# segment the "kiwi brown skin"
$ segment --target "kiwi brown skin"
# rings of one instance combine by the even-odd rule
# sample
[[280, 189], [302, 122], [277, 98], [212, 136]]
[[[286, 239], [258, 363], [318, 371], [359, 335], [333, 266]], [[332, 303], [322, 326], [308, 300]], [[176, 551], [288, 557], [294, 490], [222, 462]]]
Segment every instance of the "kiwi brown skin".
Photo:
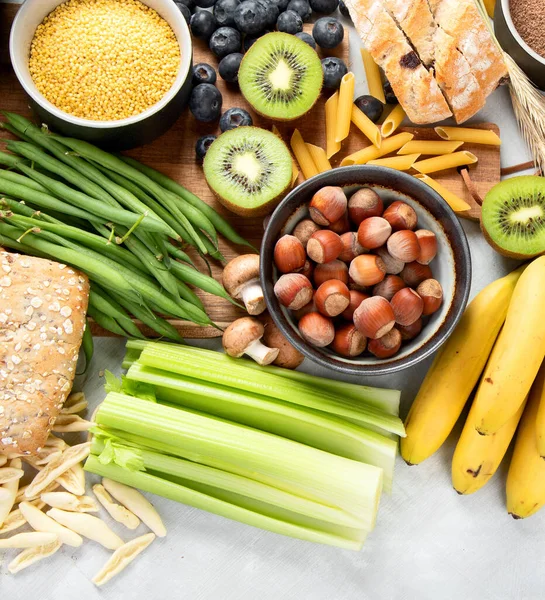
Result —
[[276, 197], [261, 205], [255, 208], [245, 208], [232, 203], [213, 190], [212, 191], [219, 202], [227, 209], [237, 215], [248, 218], [253, 217], [263, 217], [271, 214], [276, 207], [283, 198], [286, 193], [291, 187], [291, 183], [288, 183], [285, 189], [280, 192]]
[[482, 221], [480, 221], [481, 230], [485, 239], [490, 246], [497, 252], [501, 255], [509, 258], [521, 260], [531, 259], [541, 255], [545, 254], [545, 249], [543, 252], [536, 254], [529, 254], [515, 253], [505, 249], [501, 247], [497, 244], [492, 239], [484, 226]]

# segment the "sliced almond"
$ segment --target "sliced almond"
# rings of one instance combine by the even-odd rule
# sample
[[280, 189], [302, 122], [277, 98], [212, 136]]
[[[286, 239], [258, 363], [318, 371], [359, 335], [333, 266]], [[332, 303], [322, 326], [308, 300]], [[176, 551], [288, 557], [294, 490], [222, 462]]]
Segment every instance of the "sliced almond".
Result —
[[52, 432], [65, 433], [81, 432], [86, 431], [95, 426], [95, 423], [86, 420], [75, 414], [59, 414], [56, 419], [52, 428]]
[[55, 508], [51, 508], [46, 514], [59, 523], [85, 537], [99, 543], [108, 549], [115, 550], [123, 545], [123, 540], [116, 534], [100, 519], [87, 514], [65, 511]]
[[[31, 502], [37, 500], [40, 496], [38, 495], [30, 497], [30, 498], [25, 495], [28, 485], [19, 488], [15, 501], [15, 503], [19, 503], [23, 501], [29, 501]], [[55, 490], [59, 488], [59, 484], [55, 481], [46, 488], [43, 493], [53, 492]]]
[[[1, 486], [0, 487], [0, 528], [11, 511], [15, 502], [19, 485], [19, 479], [15, 479]], [[9, 467], [20, 470], [22, 467], [22, 463], [20, 458], [16, 458], [9, 461]]]
[[11, 548], [31, 548], [52, 543], [53, 542], [58, 541], [58, 537], [54, 533], [32, 532], [24, 533], [17, 534], [8, 538], [0, 539], [0, 549]]
[[93, 579], [93, 583], [98, 586], [102, 586], [126, 568], [143, 550], [149, 546], [156, 536], [152, 533], [149, 533], [132, 540], [126, 543], [114, 552], [105, 565]]
[[5, 467], [0, 469], [0, 485], [3, 484], [20, 479], [24, 476], [24, 470], [11, 467]]
[[31, 527], [36, 531], [52, 533], [56, 534], [60, 542], [73, 547], [79, 547], [83, 542], [82, 537], [73, 531], [65, 527], [28, 502], [22, 502], [19, 506], [21, 513]]
[[104, 478], [102, 482], [107, 491], [119, 502], [131, 511], [159, 537], [164, 537], [166, 534], [166, 529], [159, 514], [150, 502], [139, 492], [135, 489], [110, 479]]
[[[27, 522], [20, 509], [18, 508], [11, 511], [0, 529], [0, 534], [4, 534], [17, 529], [21, 527], [27, 523]], [[40, 510], [45, 506], [45, 503], [39, 500], [31, 502]]]
[[25, 493], [26, 497], [31, 497], [40, 493], [55, 480], [86, 458], [89, 455], [91, 443], [86, 442], [75, 446], [67, 448], [62, 454], [51, 461], [44, 469], [40, 471], [32, 482], [28, 487]]
[[112, 498], [101, 484], [97, 484], [93, 486], [93, 491], [100, 503], [114, 520], [124, 525], [129, 529], [134, 530], [139, 526], [140, 522], [138, 517], [128, 509], [114, 502]]
[[56, 553], [61, 548], [62, 544], [59, 540], [47, 544], [26, 549], [15, 557], [15, 559], [8, 565], [8, 569], [11, 574], [15, 574], [39, 561]]
[[81, 512], [85, 513], [90, 512], [98, 512], [99, 509], [97, 504], [94, 499], [88, 496], [77, 496], [68, 492], [50, 492], [41, 494], [41, 500], [51, 507], [73, 512]]

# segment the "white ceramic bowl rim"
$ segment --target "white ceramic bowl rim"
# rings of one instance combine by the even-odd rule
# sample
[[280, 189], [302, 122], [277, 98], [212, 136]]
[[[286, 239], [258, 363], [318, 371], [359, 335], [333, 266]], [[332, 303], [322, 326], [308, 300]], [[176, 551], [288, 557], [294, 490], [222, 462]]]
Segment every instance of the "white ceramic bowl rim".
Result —
[[[162, 110], [176, 95], [186, 80], [192, 63], [192, 46], [190, 30], [181, 12], [176, 6], [173, 0], [140, 0], [144, 4], [156, 10], [167, 22], [175, 33], [181, 30], [181, 36], [176, 35], [181, 55], [180, 64], [176, 79], [170, 89], [161, 100], [141, 113], [127, 118], [113, 121], [103, 121], [80, 118], [60, 110], [39, 92], [30, 75], [20, 63], [24, 60], [28, 63], [28, 56], [21, 56], [20, 47], [21, 34], [20, 30], [29, 14], [36, 10], [36, 6], [42, 4], [44, 0], [26, 0], [17, 13], [12, 25], [9, 46], [12, 65], [18, 79], [28, 95], [38, 104], [54, 116], [62, 120], [78, 126], [100, 129], [118, 128], [135, 124]], [[160, 6], [168, 8], [170, 19], [161, 14]], [[57, 0], [52, 5], [51, 11], [67, 0]]]
[[510, 11], [510, 0], [501, 0], [501, 3], [504, 17], [507, 25], [509, 29], [519, 45], [533, 58], [545, 66], [545, 58], [540, 55], [527, 44], [521, 36], [515, 26], [512, 19]]

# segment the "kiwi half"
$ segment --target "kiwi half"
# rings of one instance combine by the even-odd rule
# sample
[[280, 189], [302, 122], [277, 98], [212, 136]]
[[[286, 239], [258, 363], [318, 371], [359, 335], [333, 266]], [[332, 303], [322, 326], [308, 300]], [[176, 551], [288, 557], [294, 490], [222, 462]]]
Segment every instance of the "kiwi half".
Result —
[[271, 132], [255, 127], [240, 127], [223, 133], [209, 147], [204, 160], [204, 173], [209, 186], [224, 206], [236, 214], [243, 216], [263, 216], [271, 212], [291, 184], [292, 174], [292, 160], [291, 155], [284, 142]]
[[253, 44], [243, 58], [239, 71], [238, 80], [241, 92], [256, 112], [271, 119], [284, 121], [296, 119], [305, 114], [312, 108], [319, 96], [323, 82], [323, 75], [321, 62], [315, 50], [296, 36], [279, 32], [273, 32], [262, 37]]
[[520, 176], [503, 181], [491, 189], [483, 201], [481, 226], [487, 240], [497, 251], [506, 256], [522, 259], [540, 255], [545, 253], [545, 178], [536, 176]]

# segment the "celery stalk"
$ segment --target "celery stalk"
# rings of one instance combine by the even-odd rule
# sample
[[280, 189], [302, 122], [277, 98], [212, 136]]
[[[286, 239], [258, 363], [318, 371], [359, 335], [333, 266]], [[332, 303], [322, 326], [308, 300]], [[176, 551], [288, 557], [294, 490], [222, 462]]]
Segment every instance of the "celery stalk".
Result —
[[362, 427], [326, 413], [257, 395], [203, 382], [134, 363], [126, 374], [128, 379], [153, 385], [158, 401], [176, 404], [275, 434], [335, 454], [382, 468], [384, 472], [384, 487], [386, 491], [391, 491], [397, 443]]
[[128, 471], [116, 465], [111, 464], [105, 465], [101, 464], [95, 455], [89, 455], [85, 465], [85, 470], [92, 473], [115, 480], [130, 486], [152, 493], [247, 524], [277, 533], [308, 541], [322, 543], [353, 550], [360, 550], [363, 544], [365, 533], [361, 532], [361, 539], [357, 541], [327, 532], [283, 521], [230, 503], [224, 500], [216, 498], [148, 473]]
[[258, 372], [245, 366], [238, 360], [234, 360], [227, 366], [218, 360], [218, 353], [212, 352], [206, 353], [187, 351], [185, 346], [168, 346], [156, 343], [147, 345], [137, 361], [141, 364], [160, 369], [167, 365], [169, 371], [206, 381], [290, 402], [378, 427], [401, 436], [405, 435], [403, 424], [399, 418], [387, 414], [372, 406], [368, 406], [339, 398], [335, 395], [315, 388], [300, 382], [279, 377], [264, 369]]

